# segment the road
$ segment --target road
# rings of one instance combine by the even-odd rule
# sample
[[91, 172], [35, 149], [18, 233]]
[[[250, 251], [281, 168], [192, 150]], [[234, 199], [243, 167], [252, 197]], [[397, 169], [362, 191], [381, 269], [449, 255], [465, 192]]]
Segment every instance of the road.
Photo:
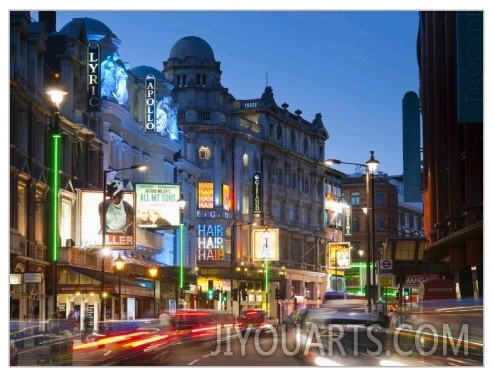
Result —
[[[201, 331], [179, 331], [161, 330], [150, 328], [94, 340], [88, 343], [82, 343], [75, 338], [71, 365], [76, 366], [244, 366], [264, 367], [275, 366], [293, 367], [309, 365], [337, 366], [483, 366], [483, 306], [471, 308], [419, 308], [405, 311], [400, 318], [401, 326], [393, 331], [389, 332], [385, 346], [376, 353], [355, 345], [341, 347], [336, 340], [330, 349], [326, 346], [322, 347], [316, 336], [310, 343], [310, 347], [296, 350], [296, 331], [286, 331], [283, 327], [274, 328], [274, 332], [262, 335], [252, 332], [245, 337], [234, 327], [211, 328]], [[26, 340], [24, 348], [19, 350], [19, 366], [35, 366], [37, 355], [49, 352], [49, 347], [45, 345], [29, 348]]]

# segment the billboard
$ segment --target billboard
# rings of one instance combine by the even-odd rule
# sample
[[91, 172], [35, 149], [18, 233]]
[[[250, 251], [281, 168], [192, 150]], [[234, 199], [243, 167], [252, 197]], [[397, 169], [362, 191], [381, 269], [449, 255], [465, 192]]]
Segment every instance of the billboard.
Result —
[[337, 243], [329, 243], [328, 250], [327, 258], [328, 264], [328, 268], [339, 269], [351, 268], [350, 243], [351, 242], [341, 242]]
[[214, 184], [211, 182], [198, 182], [198, 209], [214, 209]]
[[223, 184], [222, 187], [223, 206], [224, 210], [229, 211], [233, 209], [232, 199], [232, 191], [230, 190], [230, 186], [226, 184]]
[[225, 260], [224, 239], [225, 236], [224, 227], [221, 223], [201, 223], [199, 222], [196, 227], [197, 231], [197, 253], [196, 257], [198, 261], [216, 261]]
[[279, 260], [279, 230], [271, 228], [263, 228], [259, 229], [253, 229], [253, 236], [254, 260]]
[[135, 184], [136, 200], [136, 226], [140, 228], [157, 228], [178, 227], [180, 224], [180, 209], [178, 200], [180, 199], [180, 185], [174, 184]]
[[[116, 249], [134, 249], [135, 245], [135, 194], [132, 192], [124, 192], [123, 195], [121, 209], [114, 209], [108, 204], [112, 201], [108, 198], [104, 201], [107, 209], [106, 216], [102, 215], [103, 191], [93, 191], [81, 190], [79, 193], [80, 197], [78, 202], [80, 203], [79, 211], [80, 225], [81, 223], [79, 239], [82, 247], [99, 248], [103, 247], [103, 229], [102, 231], [103, 218], [106, 219], [107, 226], [105, 232], [105, 247]], [[116, 229], [113, 224], [118, 224], [120, 228]]]

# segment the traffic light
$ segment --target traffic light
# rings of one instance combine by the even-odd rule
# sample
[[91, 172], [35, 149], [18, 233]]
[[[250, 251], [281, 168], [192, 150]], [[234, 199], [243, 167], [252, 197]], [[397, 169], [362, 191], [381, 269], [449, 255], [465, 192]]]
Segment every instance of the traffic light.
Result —
[[212, 300], [214, 296], [213, 280], [208, 280], [208, 284], [207, 299]]
[[221, 290], [218, 289], [214, 290], [214, 300], [215, 300], [219, 301], [220, 299], [220, 291]]
[[406, 300], [408, 300], [410, 296], [411, 292], [411, 288], [404, 288], [404, 296]]
[[232, 291], [232, 297], [233, 301], [237, 301], [238, 299], [238, 292], [239, 292], [238, 288], [233, 288]]
[[281, 292], [279, 288], [277, 286], [275, 289], [275, 298], [276, 300], [280, 300], [281, 298]]
[[227, 292], [225, 292], [227, 291], [223, 292], [221, 296], [221, 300], [222, 302], [226, 302], [227, 300]]
[[241, 282], [239, 287], [241, 299], [243, 301], [247, 301], [247, 287], [245, 282]]
[[282, 285], [282, 287], [280, 289], [280, 298], [281, 300], [285, 300], [286, 298], [286, 287]]

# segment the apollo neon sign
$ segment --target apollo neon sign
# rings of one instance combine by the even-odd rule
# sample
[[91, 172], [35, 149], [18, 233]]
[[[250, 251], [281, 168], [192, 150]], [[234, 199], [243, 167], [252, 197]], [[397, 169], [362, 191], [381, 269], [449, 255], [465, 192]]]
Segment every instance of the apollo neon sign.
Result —
[[145, 128], [145, 132], [156, 132], [156, 121], [155, 117], [156, 107], [156, 80], [153, 74], [147, 74], [145, 81], [145, 96], [146, 110], [145, 115], [146, 119]]

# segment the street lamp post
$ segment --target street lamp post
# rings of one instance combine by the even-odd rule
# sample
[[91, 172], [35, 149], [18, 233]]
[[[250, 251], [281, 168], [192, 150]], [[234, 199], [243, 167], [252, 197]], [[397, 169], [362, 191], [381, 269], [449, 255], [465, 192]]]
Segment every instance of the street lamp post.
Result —
[[105, 253], [109, 253], [109, 251], [106, 247], [106, 212], [107, 212], [105, 204], [107, 195], [107, 174], [113, 172], [128, 170], [146, 170], [148, 166], [144, 165], [132, 165], [131, 167], [115, 169], [108, 169], [103, 171], [103, 185], [102, 218], [102, 222], [101, 226], [102, 230], [102, 252], [103, 250], [102, 259], [101, 282], [101, 300], [100, 321], [104, 321], [105, 317], [104, 308], [106, 295], [104, 291], [104, 285], [105, 287], [104, 279], [105, 271], [104, 267], [105, 257]]
[[360, 289], [360, 293], [362, 293], [363, 289], [362, 274], [361, 263], [362, 265], [361, 261], [364, 251], [365, 250], [359, 249], [358, 252], [359, 258], [360, 256], [359, 265], [359, 273]]
[[184, 218], [184, 214], [187, 202], [184, 196], [183, 192], [181, 192], [180, 197], [177, 201], [179, 206], [180, 212], [180, 217], [179, 232], [180, 236], [179, 249], [179, 284], [178, 286], [180, 295], [179, 300], [182, 296], [182, 292], [184, 285], [184, 261], [185, 233]]
[[148, 270], [149, 273], [153, 281], [153, 308], [154, 318], [158, 317], [157, 316], [156, 299], [156, 279], [158, 271], [158, 268], [155, 266], [151, 266]]
[[115, 267], [118, 272], [118, 285], [119, 289], [118, 293], [119, 307], [119, 319], [122, 320], [122, 297], [121, 278], [121, 274], [122, 274], [125, 262], [121, 256], [119, 253], [119, 255], [115, 260]]
[[375, 238], [375, 205], [374, 182], [374, 173], [379, 165], [379, 161], [375, 160], [374, 155], [374, 151], [370, 151], [371, 157], [366, 163], [367, 166], [370, 173], [371, 183], [371, 223], [372, 245], [372, 264], [373, 268], [372, 275], [373, 283], [372, 281], [373, 289], [373, 299], [375, 305], [378, 298], [377, 293], [374, 289], [376, 286], [376, 277], [375, 273], [376, 267], [375, 265], [376, 261]]
[[54, 126], [51, 132], [50, 147], [51, 145], [51, 158], [50, 165], [52, 193], [50, 202], [51, 206], [50, 219], [51, 227], [50, 244], [50, 248], [53, 272], [53, 316], [56, 317], [58, 310], [58, 266], [59, 244], [59, 200], [58, 200], [60, 184], [59, 173], [60, 169], [61, 147], [61, 135], [59, 119], [60, 115], [60, 106], [64, 96], [68, 93], [58, 89], [52, 89], [47, 92], [51, 100], [55, 105], [55, 109], [53, 113], [54, 122]]
[[286, 274], [285, 266], [282, 266], [278, 273], [280, 277], [279, 298], [277, 297], [277, 301], [278, 317], [277, 315], [278, 320], [278, 324], [281, 324], [283, 313], [283, 299], [285, 298], [286, 292], [285, 282]]
[[369, 201], [370, 197], [370, 173], [375, 171], [379, 165], [379, 161], [374, 159], [374, 151], [371, 151], [371, 158], [365, 164], [349, 162], [344, 162], [340, 160], [332, 159], [325, 160], [325, 164], [329, 166], [335, 164], [346, 164], [360, 166], [365, 168], [366, 176], [366, 222], [366, 237], [367, 249], [368, 251], [366, 255], [366, 281], [367, 287], [366, 291], [367, 307], [368, 312], [372, 312], [372, 299], [373, 295], [371, 293], [371, 265], [372, 261], [371, 254], [371, 235], [369, 222], [369, 215], [370, 205]]

